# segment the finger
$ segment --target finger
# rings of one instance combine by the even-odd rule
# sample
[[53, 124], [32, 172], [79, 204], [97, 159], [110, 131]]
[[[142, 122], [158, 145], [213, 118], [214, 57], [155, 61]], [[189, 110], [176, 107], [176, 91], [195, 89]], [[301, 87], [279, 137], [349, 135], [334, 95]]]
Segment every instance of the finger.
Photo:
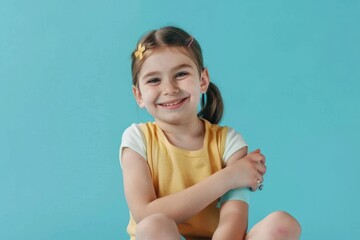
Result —
[[260, 154], [259, 159], [260, 157], [260, 162], [263, 164], [265, 164], [266, 160], [265, 155], [264, 155], [260, 153], [259, 156]]
[[253, 192], [257, 190], [257, 180], [258, 182], [257, 177], [254, 176], [254, 178], [251, 184], [248, 188], [249, 190]]
[[265, 155], [261, 154], [261, 158], [263, 159], [261, 161], [264, 165], [266, 161], [266, 159]]
[[258, 183], [256, 184], [263, 183], [264, 179], [262, 175], [260, 175], [259, 174], [258, 179], [256, 183]]
[[261, 183], [262, 184], [264, 180], [264, 178], [259, 174], [258, 174], [254, 177], [254, 181], [253, 179], [251, 186], [248, 189], [253, 192], [257, 190], [258, 190], [258, 189]]
[[254, 186], [249, 187], [248, 189], [253, 192], [257, 191], [258, 190], [262, 190], [263, 186], [263, 184], [264, 183], [260, 182], [258, 183]]
[[266, 161], [266, 160], [265, 156], [262, 154], [260, 149], [257, 149], [249, 153], [250, 154], [254, 155], [256, 159], [255, 160], [257, 161], [261, 161], [264, 165]]
[[263, 190], [264, 184], [263, 185], [264, 180], [263, 176], [261, 176], [258, 181], [257, 189], [261, 191]]
[[258, 172], [262, 175], [264, 175], [266, 172], [266, 166], [260, 162], [259, 161], [256, 165], [256, 168]]
[[262, 151], [259, 149], [257, 149], [253, 151], [248, 154], [256, 153], [260, 153]]
[[253, 153], [249, 154], [250, 159], [257, 162], [261, 162], [261, 163], [265, 164], [265, 156], [263, 154], [259, 153]]
[[255, 185], [248, 188], [250, 191], [255, 192], [256, 191], [258, 187], [257, 188], [258, 184]]

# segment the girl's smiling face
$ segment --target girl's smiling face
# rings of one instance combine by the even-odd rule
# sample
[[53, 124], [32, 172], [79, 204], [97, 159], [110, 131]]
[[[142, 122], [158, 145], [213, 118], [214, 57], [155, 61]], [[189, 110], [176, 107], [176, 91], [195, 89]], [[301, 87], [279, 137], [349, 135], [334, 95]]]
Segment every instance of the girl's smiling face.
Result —
[[209, 77], [206, 69], [199, 73], [197, 66], [184, 52], [185, 50], [174, 47], [163, 47], [157, 49], [145, 60], [139, 73], [138, 86], [133, 86], [133, 92], [139, 106], [145, 107], [150, 114], [154, 117], [157, 122], [164, 122], [173, 124], [191, 120], [197, 117], [198, 106], [200, 99], [201, 93], [205, 93], [209, 85]]

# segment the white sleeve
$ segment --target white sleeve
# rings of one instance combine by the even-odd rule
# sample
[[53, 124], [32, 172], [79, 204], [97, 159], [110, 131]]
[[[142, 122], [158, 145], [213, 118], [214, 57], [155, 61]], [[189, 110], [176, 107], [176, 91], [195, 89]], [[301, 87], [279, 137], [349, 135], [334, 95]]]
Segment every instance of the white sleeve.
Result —
[[[228, 132], [226, 138], [225, 146], [225, 150], [223, 155], [224, 163], [225, 164], [234, 153], [242, 148], [247, 146], [247, 145], [242, 136], [232, 128], [228, 128]], [[231, 200], [235, 200], [242, 201], [248, 204], [249, 204], [250, 200], [250, 192], [248, 188], [240, 188], [236, 189], [233, 189], [224, 194], [220, 199], [220, 200], [217, 206], [220, 208], [225, 202]]]
[[228, 130], [228, 132], [226, 138], [224, 154], [223, 153], [224, 165], [234, 153], [244, 147], [248, 146], [244, 140], [240, 133], [236, 132], [234, 129], [229, 127]]
[[143, 134], [141, 128], [139, 124], [133, 124], [125, 130], [122, 136], [122, 139], [119, 151], [119, 157], [120, 163], [121, 165], [122, 149], [126, 147], [130, 148], [139, 154], [145, 159], [146, 159], [146, 146], [145, 146]]

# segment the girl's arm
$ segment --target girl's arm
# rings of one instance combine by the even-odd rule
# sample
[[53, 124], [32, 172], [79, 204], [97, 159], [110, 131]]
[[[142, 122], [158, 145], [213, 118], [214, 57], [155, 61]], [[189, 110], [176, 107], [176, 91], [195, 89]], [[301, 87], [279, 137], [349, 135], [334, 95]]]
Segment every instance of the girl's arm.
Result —
[[[213, 236], [212, 240], [243, 240], [246, 234], [248, 223], [248, 204], [242, 201], [235, 200], [231, 200], [224, 203], [221, 207], [219, 224]], [[233, 154], [227, 162], [227, 166], [230, 165], [236, 161], [240, 161], [247, 153], [247, 149], [248, 148], [244, 147]]]
[[146, 217], [156, 213], [163, 213], [178, 223], [181, 223], [199, 212], [215, 200], [226, 193], [230, 189], [252, 186], [253, 187], [257, 186], [257, 179], [262, 178], [257, 169], [257, 162], [263, 161], [264, 157], [259, 153], [253, 153], [249, 154], [241, 161], [237, 161], [229, 166], [215, 173], [204, 180], [194, 185], [179, 192], [161, 198], [157, 198], [153, 185], [147, 161], [136, 152], [129, 148], [124, 148], [122, 154], [122, 164], [125, 196], [129, 207], [135, 221], [138, 222]]
[[157, 213], [163, 213], [178, 223], [182, 222], [199, 212], [215, 200], [234, 187], [233, 181], [227, 176], [235, 175], [229, 171], [224, 171], [225, 169], [217, 172], [201, 182], [190, 187], [180, 192], [163, 197], [157, 198], [153, 185], [147, 161], [136, 152], [129, 148], [124, 148], [122, 154], [122, 164], [124, 184], [124, 190], [126, 199], [131, 212], [136, 222], [138, 222], [150, 215]]
[[224, 203], [221, 208], [220, 215], [220, 219], [219, 224], [213, 236], [212, 240], [241, 240], [245, 239], [248, 223], [248, 206], [244, 201], [231, 200]]

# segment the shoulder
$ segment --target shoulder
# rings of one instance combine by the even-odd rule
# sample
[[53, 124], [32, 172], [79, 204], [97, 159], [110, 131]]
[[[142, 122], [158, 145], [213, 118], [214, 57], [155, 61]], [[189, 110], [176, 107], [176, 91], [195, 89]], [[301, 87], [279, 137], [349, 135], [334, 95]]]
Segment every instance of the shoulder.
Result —
[[122, 141], [123, 141], [129, 138], [138, 137], [142, 137], [142, 133], [141, 126], [143, 124], [136, 124], [134, 123], [124, 130], [122, 137]]
[[241, 132], [239, 132], [233, 128], [229, 127], [227, 127], [228, 131], [227, 132], [227, 140], [232, 142], [232, 141], [236, 140], [240, 140], [244, 141], [244, 140], [241, 134], [239, 133]]
[[120, 144], [119, 155], [119, 159], [121, 159], [122, 154], [122, 150], [127, 147], [133, 150], [139, 154], [145, 159], [146, 159], [146, 149], [142, 128], [143, 124], [132, 124], [132, 125], [125, 129], [125, 130], [122, 135], [121, 146]]
[[229, 127], [227, 127], [228, 129], [226, 137], [225, 145], [225, 149], [224, 153], [223, 158], [225, 162], [236, 152], [243, 148], [248, 146], [243, 137], [240, 133], [233, 128]]
[[216, 124], [211, 123], [208, 121], [204, 119], [205, 125], [206, 132], [207, 131], [211, 133], [211, 134], [215, 136], [220, 140], [223, 138], [225, 140], [228, 131], [228, 127], [227, 126], [223, 126]]

